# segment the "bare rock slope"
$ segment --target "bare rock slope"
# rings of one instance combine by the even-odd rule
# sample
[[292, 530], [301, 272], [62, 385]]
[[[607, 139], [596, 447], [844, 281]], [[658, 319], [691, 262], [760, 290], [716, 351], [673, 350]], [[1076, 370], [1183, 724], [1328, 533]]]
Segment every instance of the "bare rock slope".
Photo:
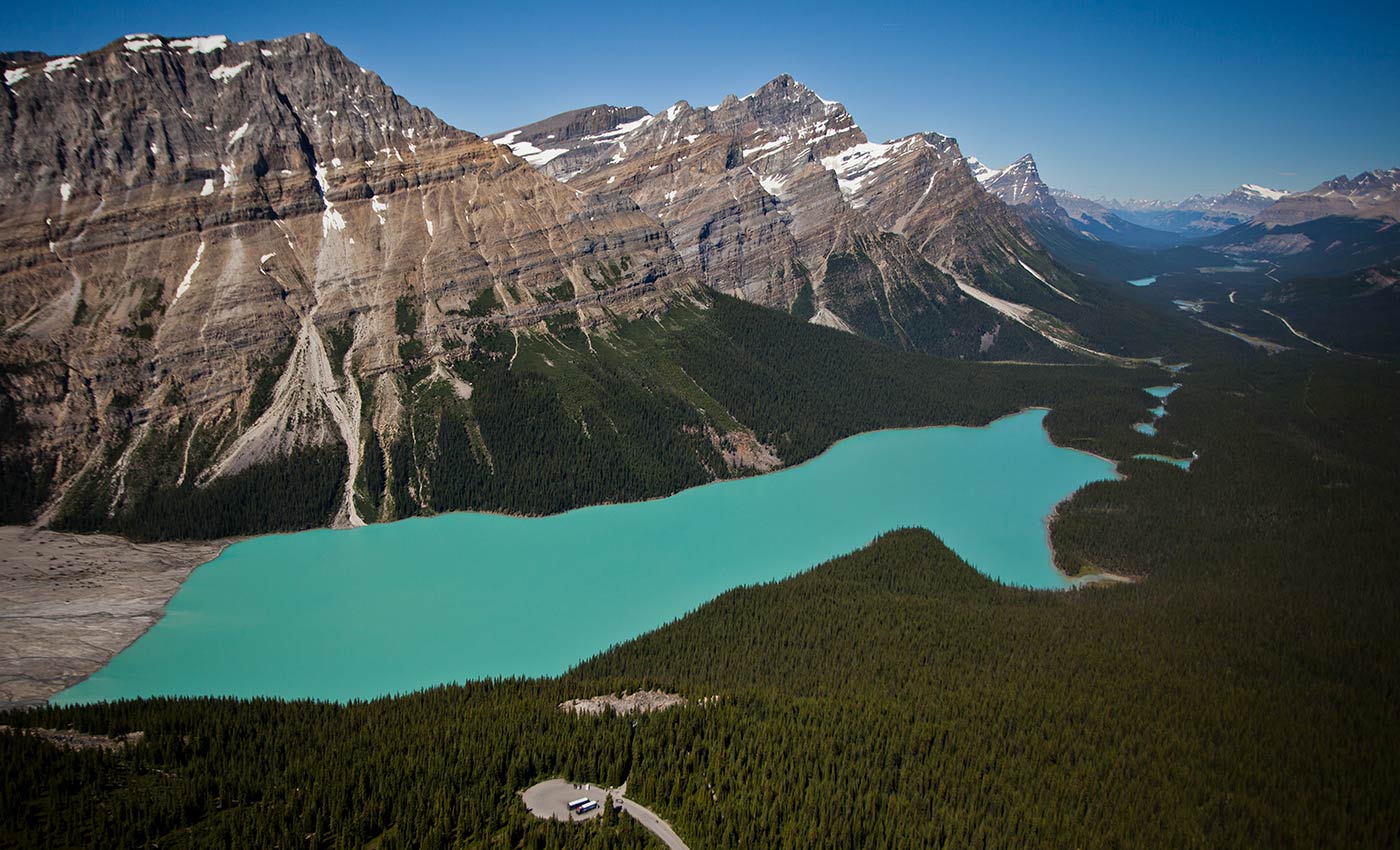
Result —
[[[594, 196], [548, 178], [517, 156], [410, 104], [318, 36], [309, 35], [235, 44], [220, 36], [181, 38], [134, 34], [80, 57], [4, 54], [0, 143], [0, 420], [13, 501], [47, 500], [46, 519], [65, 507], [90, 515], [118, 513], [129, 496], [132, 471], [154, 440], [184, 457], [172, 482], [210, 482], [300, 451], [331, 450], [350, 460], [337, 517], [350, 525], [362, 521], [351, 492], [367, 437], [389, 444], [402, 423], [402, 385], [392, 373], [434, 366], [445, 352], [472, 344], [477, 327], [530, 328], [559, 313], [581, 328], [659, 310], [665, 299], [694, 285], [660, 225], [623, 195]], [[27, 507], [10, 504], [11, 519]]]

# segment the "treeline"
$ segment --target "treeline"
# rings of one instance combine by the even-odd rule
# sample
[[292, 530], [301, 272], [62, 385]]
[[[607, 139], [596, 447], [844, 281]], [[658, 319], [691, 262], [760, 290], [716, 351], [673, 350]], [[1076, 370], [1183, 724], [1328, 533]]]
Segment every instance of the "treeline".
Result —
[[95, 466], [73, 484], [51, 526], [57, 530], [77, 532], [109, 532], [142, 541], [200, 538], [206, 539], [302, 529], [327, 524], [339, 507], [347, 472], [343, 445], [302, 446], [281, 460], [260, 462], [202, 485], [197, 480], [228, 440], [230, 428], [217, 422], [196, 430], [196, 423], [186, 420], [166, 430], [153, 429], [149, 434], [127, 438], [142, 440], [131, 452], [120, 494], [111, 473], [126, 444], [108, 448], [106, 462]]
[[933, 358], [893, 350], [852, 335], [799, 322], [736, 299], [717, 296], [703, 321], [674, 310], [684, 330], [664, 340], [684, 370], [733, 416], [748, 425], [790, 465], [811, 458], [837, 440], [861, 432], [883, 428], [949, 424], [980, 425], [1029, 406], [1052, 407], [1054, 419], [1107, 455], [1138, 445], [1110, 428], [1093, 427], [1109, 420], [1122, 423], [1124, 432], [1140, 413], [1141, 387], [1162, 379], [1161, 371], [1101, 365], [989, 365]]
[[[473, 387], [470, 400], [463, 400], [445, 381], [425, 382], [415, 388], [410, 421], [391, 450], [391, 477], [382, 483], [394, 491], [398, 515], [469, 509], [496, 510], [519, 514], [555, 513], [585, 504], [637, 500], [705, 483], [727, 472], [724, 462], [706, 435], [702, 415], [668, 387], [619, 358], [589, 355], [584, 339], [581, 352], [559, 344], [524, 339], [521, 344], [549, 351], [554, 372], [526, 367], [529, 356], [510, 369], [508, 357], [478, 351], [453, 367]], [[427, 481], [426, 491], [409, 496], [407, 484], [414, 480]]]

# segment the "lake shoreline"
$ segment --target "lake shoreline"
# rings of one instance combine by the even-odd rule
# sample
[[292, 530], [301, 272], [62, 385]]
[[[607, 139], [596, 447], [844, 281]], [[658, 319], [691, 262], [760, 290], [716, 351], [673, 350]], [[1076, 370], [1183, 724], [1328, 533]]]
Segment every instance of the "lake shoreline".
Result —
[[0, 660], [0, 709], [42, 706], [55, 694], [86, 680], [163, 619], [169, 602], [198, 567], [213, 560], [236, 540], [191, 542], [135, 543], [112, 535], [62, 533], [26, 526], [0, 526], [0, 645], [7, 648]]
[[[101, 655], [90, 655], [81, 667], [30, 691], [22, 701], [10, 701], [13, 705], [42, 703], [56, 694], [73, 687], [101, 670], [117, 655], [143, 636], [165, 616], [169, 602], [197, 569], [216, 560], [234, 543], [303, 532], [279, 532], [213, 541], [139, 544], [103, 535], [65, 535], [44, 531], [50, 535], [58, 535], [79, 547], [96, 542], [99, 550], [112, 546], [115, 540], [127, 547], [158, 546], [183, 552], [178, 580], [167, 587], [161, 598], [146, 606], [138, 623], [102, 646]], [[960, 424], [892, 427], [862, 432], [835, 440], [821, 452], [799, 463], [754, 476], [718, 480], [632, 503], [603, 503], [582, 506], [543, 516], [558, 516], [618, 504], [634, 504], [657, 501], [710, 486], [800, 469], [826, 456], [845, 440], [886, 432], [905, 432], [947, 428], [969, 430], [988, 428], [1000, 422], [1038, 410], [1048, 413], [1052, 409], [1042, 406], [1029, 406], [1001, 415], [982, 424]], [[1069, 576], [1058, 564], [1050, 537], [1050, 526], [1057, 517], [1060, 504], [1073, 497], [1073, 493], [1055, 505], [1044, 519], [1045, 544], [1049, 553], [1051, 567], [1064, 583], [1063, 587], [1039, 589], [1055, 590], [1072, 589], [1085, 583], [1086, 576]], [[1114, 460], [1088, 451], [1056, 444], [1045, 428], [1043, 417], [1038, 424], [1043, 438], [1048, 445], [1095, 457], [1113, 466], [1113, 475], [1122, 479]], [[476, 514], [514, 519], [538, 518], [534, 516], [488, 511], [453, 511], [426, 517], [411, 517], [397, 522], [419, 519], [429, 519], [456, 514]], [[324, 526], [303, 531], [336, 531], [342, 528]], [[31, 534], [38, 533], [32, 527], [16, 527]]]

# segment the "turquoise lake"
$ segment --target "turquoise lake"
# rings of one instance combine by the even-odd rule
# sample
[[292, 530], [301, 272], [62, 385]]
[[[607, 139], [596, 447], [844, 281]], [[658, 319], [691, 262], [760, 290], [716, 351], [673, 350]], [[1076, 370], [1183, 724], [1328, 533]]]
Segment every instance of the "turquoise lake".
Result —
[[591, 507], [539, 519], [463, 513], [343, 530], [320, 530], [255, 538], [234, 545], [190, 576], [157, 624], [96, 674], [52, 699], [57, 705], [151, 695], [227, 695], [344, 700], [411, 691], [446, 682], [496, 676], [557, 674], [610, 646], [658, 627], [738, 585], [781, 579], [858, 548], [885, 531], [914, 525], [929, 528], [976, 568], [999, 581], [1049, 590], [1070, 586], [1052, 565], [1044, 523], [1055, 505], [1086, 483], [1115, 477], [1112, 462], [1053, 445], [1041, 426], [1046, 412], [1033, 409], [978, 428], [945, 427], [868, 433], [845, 440], [807, 464], [771, 474], [707, 485], [654, 501]]
[[1195, 458], [1173, 458], [1157, 454], [1144, 453], [1134, 455], [1134, 459], [1142, 459], [1171, 464], [1188, 471]]

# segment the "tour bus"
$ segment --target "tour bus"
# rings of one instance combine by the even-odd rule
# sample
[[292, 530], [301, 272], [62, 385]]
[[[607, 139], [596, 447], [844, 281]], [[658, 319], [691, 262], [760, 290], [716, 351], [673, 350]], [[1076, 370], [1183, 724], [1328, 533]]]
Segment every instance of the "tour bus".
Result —
[[572, 811], [577, 811], [579, 808], [592, 801], [587, 796], [568, 803], [567, 804], [568, 809]]
[[585, 814], [598, 808], [599, 804], [595, 801], [590, 800], [576, 810], [580, 814]]

